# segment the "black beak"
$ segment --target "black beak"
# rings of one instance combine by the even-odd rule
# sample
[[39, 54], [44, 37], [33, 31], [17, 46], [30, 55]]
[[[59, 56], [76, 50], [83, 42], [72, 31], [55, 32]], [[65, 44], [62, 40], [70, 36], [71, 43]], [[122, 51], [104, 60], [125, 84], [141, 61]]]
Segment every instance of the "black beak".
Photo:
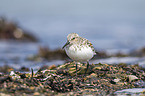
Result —
[[64, 49], [64, 47], [68, 45], [69, 44], [71, 43], [69, 41], [65, 42], [67, 43], [61, 48]]

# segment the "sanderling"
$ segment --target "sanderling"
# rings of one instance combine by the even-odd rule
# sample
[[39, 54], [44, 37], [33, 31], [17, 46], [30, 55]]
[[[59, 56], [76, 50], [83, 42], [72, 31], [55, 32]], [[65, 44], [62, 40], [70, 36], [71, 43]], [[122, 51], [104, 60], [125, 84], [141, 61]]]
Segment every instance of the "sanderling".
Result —
[[[65, 45], [62, 47], [65, 49], [66, 53], [70, 58], [76, 62], [83, 62], [87, 62], [87, 68], [85, 72], [85, 75], [87, 71], [89, 66], [89, 61], [96, 53], [94, 48], [90, 41], [88, 41], [88, 40], [84, 38], [79, 36], [78, 34], [74, 33], [70, 33], [67, 37], [67, 41]], [[76, 76], [77, 74], [77, 63], [76, 64]]]

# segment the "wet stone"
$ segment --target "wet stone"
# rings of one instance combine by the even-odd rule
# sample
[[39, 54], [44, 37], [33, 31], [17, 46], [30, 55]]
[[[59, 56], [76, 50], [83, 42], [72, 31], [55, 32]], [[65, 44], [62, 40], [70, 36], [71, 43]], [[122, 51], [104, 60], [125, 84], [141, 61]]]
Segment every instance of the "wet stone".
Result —
[[4, 82], [8, 82], [13, 80], [12, 79], [10, 76], [6, 75], [7, 76], [1, 76], [0, 79], [0, 84]]
[[20, 71], [29, 72], [30, 71], [29, 68], [23, 67], [21, 67]]
[[143, 87], [144, 89], [145, 85], [145, 82], [143, 80], [139, 80], [139, 81], [134, 82], [134, 86], [139, 87]]
[[128, 78], [130, 82], [134, 80], [137, 80], [139, 78], [134, 75], [128, 75]]

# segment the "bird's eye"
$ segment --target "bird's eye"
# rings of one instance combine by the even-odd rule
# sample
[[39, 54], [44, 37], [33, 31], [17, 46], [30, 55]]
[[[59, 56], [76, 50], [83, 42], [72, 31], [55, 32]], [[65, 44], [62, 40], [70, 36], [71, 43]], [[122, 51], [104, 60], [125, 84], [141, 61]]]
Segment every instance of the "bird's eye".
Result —
[[74, 38], [76, 37], [72, 38], [72, 40], [76, 39]]

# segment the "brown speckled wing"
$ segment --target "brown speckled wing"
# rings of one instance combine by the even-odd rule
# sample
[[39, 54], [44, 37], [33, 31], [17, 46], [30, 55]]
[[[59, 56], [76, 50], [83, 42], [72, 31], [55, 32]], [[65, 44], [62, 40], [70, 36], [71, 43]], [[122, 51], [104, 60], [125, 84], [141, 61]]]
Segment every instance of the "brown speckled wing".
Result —
[[81, 37], [81, 38], [80, 42], [84, 45], [89, 45], [87, 46], [91, 47], [92, 51], [93, 50], [95, 56], [96, 52], [92, 44], [89, 40], [86, 39]]

